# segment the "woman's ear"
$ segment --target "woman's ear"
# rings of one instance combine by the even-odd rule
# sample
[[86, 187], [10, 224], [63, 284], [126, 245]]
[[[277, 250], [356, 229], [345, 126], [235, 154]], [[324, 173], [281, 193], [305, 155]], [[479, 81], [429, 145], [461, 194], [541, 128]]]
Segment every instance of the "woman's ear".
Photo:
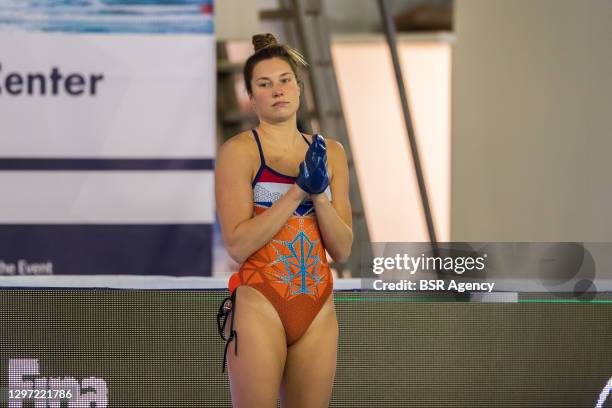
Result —
[[256, 107], [254, 98], [252, 94], [249, 94], [249, 99], [252, 111], [253, 110], [256, 114]]

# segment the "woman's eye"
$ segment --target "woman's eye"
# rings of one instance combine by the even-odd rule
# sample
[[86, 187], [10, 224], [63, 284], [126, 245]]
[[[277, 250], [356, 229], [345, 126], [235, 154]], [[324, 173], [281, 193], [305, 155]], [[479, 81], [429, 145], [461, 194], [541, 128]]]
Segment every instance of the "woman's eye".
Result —
[[287, 83], [291, 81], [291, 80], [290, 78], [286, 78], [282, 80], [283, 83]]
[[267, 87], [271, 84], [267, 83], [260, 83], [260, 85], [258, 86], [263, 87]]

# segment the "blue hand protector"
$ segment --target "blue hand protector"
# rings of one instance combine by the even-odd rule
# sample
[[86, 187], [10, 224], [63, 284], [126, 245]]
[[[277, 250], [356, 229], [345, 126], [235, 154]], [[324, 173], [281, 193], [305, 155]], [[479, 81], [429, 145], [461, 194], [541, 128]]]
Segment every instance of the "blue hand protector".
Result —
[[296, 182], [300, 188], [310, 194], [320, 194], [328, 187], [329, 181], [326, 164], [327, 164], [326, 146], [323, 137], [319, 135], [314, 135], [313, 140], [309, 147], [304, 160], [300, 165], [300, 171]]

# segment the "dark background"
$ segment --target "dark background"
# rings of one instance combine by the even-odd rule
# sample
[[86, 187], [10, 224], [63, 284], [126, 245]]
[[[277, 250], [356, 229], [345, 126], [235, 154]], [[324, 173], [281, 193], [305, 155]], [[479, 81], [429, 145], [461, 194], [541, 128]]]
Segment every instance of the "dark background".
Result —
[[[341, 332], [338, 367], [331, 407], [594, 407], [601, 391], [612, 374], [612, 303], [566, 302], [557, 298], [538, 299], [536, 295], [517, 303], [490, 304], [453, 302], [452, 297], [420, 298], [380, 293], [336, 292], [335, 297]], [[215, 314], [226, 291], [78, 290], [0, 290], [0, 388], [4, 391], [1, 406], [6, 407], [8, 358], [38, 358], [41, 376], [86, 378], [91, 376], [103, 378], [107, 382], [109, 407], [231, 407], [227, 376], [220, 373], [224, 343], [216, 332]]]

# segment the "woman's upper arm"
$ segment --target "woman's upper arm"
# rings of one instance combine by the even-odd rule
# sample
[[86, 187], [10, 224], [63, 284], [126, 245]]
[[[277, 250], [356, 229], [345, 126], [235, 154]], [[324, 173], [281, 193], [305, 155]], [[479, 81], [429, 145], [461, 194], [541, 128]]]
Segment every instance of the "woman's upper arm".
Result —
[[216, 163], [215, 176], [215, 192], [217, 212], [226, 244], [230, 245], [232, 240], [232, 234], [240, 223], [251, 218], [253, 213], [253, 193], [250, 179], [252, 175], [252, 163], [248, 149], [244, 142], [235, 137], [226, 142], [219, 150]]
[[348, 166], [345, 152], [343, 146], [335, 140], [327, 139], [328, 149], [328, 159], [330, 160], [331, 174], [330, 186], [332, 194], [332, 204], [337, 213], [348, 226], [352, 228], [352, 221], [351, 206], [349, 198], [349, 177]]

